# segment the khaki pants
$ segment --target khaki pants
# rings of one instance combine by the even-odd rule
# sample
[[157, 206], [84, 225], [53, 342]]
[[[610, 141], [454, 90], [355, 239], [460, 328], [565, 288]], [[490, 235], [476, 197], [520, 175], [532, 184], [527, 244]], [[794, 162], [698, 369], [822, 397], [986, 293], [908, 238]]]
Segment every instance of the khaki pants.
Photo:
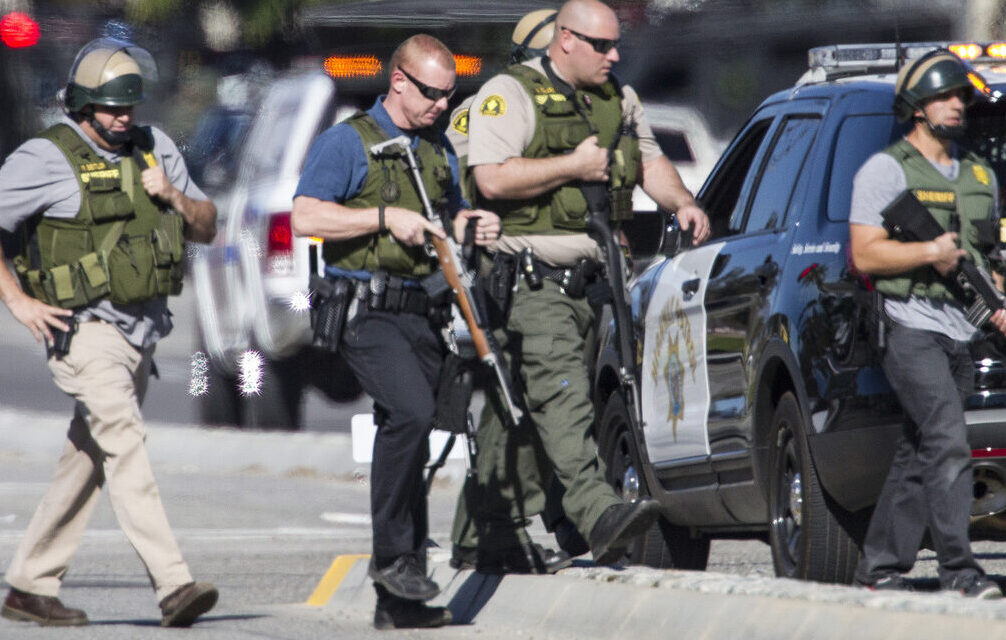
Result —
[[169, 526], [144, 444], [145, 431], [140, 409], [151, 366], [153, 348], [142, 351], [130, 345], [116, 328], [108, 323], [94, 321], [81, 323], [65, 358], [50, 358], [49, 363], [56, 385], [77, 401], [66, 444], [50, 486], [35, 513], [5, 577], [8, 583], [24, 592], [55, 597], [104, 485], [108, 484], [110, 501], [119, 524], [145, 565], [159, 601], [192, 579]]

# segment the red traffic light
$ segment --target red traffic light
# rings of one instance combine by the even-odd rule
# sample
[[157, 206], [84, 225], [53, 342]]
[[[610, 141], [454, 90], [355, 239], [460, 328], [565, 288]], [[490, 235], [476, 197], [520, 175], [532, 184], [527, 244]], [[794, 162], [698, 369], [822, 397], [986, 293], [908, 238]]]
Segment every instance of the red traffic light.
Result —
[[36, 21], [26, 14], [19, 12], [11, 12], [0, 18], [0, 40], [10, 48], [21, 48], [33, 46], [38, 42], [40, 35], [40, 30]]

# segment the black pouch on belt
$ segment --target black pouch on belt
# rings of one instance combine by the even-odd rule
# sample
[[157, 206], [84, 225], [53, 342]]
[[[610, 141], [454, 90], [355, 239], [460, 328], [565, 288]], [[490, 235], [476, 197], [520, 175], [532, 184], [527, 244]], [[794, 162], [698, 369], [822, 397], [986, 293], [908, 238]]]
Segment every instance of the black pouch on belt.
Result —
[[436, 429], [458, 434], [466, 434], [468, 411], [474, 387], [474, 368], [481, 363], [476, 360], [465, 359], [453, 353], [449, 353], [441, 368], [436, 397], [435, 424]]
[[507, 254], [499, 253], [492, 257], [491, 265], [485, 264], [489, 260], [484, 260], [479, 273], [479, 283], [485, 293], [485, 302], [488, 328], [495, 329], [505, 326], [509, 313], [515, 277], [516, 261], [514, 257]]
[[334, 353], [338, 351], [338, 347], [348, 314], [354, 291], [351, 280], [342, 278], [332, 280], [313, 274], [310, 280], [312, 303], [311, 308], [312, 344]]

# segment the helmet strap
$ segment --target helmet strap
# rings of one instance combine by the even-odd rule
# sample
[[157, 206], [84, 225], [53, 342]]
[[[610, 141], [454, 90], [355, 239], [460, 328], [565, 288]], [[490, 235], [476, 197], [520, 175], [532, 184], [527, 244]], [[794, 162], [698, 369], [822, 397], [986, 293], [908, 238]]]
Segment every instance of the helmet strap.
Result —
[[123, 131], [111, 131], [99, 123], [95, 117], [93, 107], [81, 113], [87, 121], [99, 136], [108, 144], [114, 146], [119, 146], [128, 142], [131, 139], [130, 128]]
[[948, 141], [956, 141], [961, 139], [966, 132], [966, 122], [962, 121], [959, 125], [950, 126], [944, 125], [934, 125], [923, 110], [923, 116], [914, 118], [918, 121], [924, 121], [932, 134], [939, 140]]

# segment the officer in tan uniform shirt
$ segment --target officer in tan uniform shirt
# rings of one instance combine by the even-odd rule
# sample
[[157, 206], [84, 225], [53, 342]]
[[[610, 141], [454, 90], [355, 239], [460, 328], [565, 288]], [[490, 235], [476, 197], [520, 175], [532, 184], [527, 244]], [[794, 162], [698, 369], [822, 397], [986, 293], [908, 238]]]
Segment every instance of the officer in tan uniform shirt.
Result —
[[[475, 503], [479, 548], [490, 551], [527, 543], [524, 524], [544, 506], [544, 481], [553, 470], [564, 487], [563, 507], [569, 519], [586, 536], [596, 563], [609, 564], [622, 557], [630, 541], [651, 526], [657, 516], [657, 506], [651, 498], [625, 504], [605, 481], [592, 433], [594, 415], [584, 354], [591, 340], [596, 313], [582, 293], [574, 294], [562, 283], [568, 272], [603, 259], [598, 244], [586, 234], [586, 203], [577, 186], [581, 182], [608, 182], [614, 214], [625, 215], [626, 198], [637, 183], [662, 207], [675, 212], [683, 229], [692, 229], [696, 244], [709, 237], [709, 221], [656, 143], [634, 90], [618, 86], [609, 73], [618, 58], [619, 25], [613, 10], [597, 0], [572, 0], [561, 7], [547, 56], [510, 67], [490, 80], [478, 92], [469, 115], [469, 162], [485, 207], [500, 214], [504, 233], [489, 249], [505, 262], [508, 256], [544, 275], [540, 283], [521, 277], [515, 286], [505, 330], [499, 339], [516, 358], [528, 419], [519, 428], [500, 429], [502, 406], [491, 394], [479, 428], [478, 491]], [[614, 147], [616, 163], [609, 163], [609, 146]]]

